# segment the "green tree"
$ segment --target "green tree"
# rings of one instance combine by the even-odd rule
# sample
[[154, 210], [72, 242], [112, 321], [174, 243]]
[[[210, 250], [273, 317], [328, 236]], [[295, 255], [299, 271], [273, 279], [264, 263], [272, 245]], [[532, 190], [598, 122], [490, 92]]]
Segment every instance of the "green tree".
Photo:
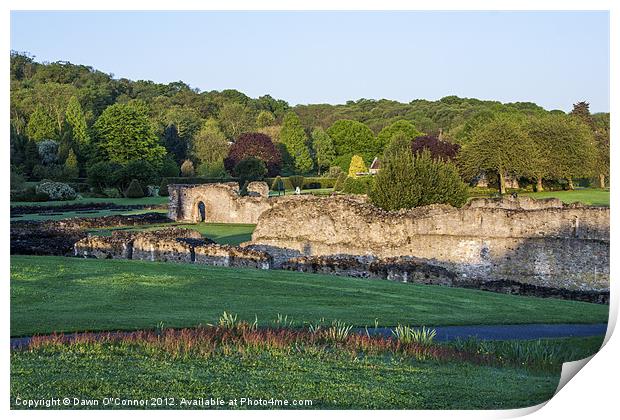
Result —
[[360, 173], [367, 173], [368, 171], [367, 167], [366, 166], [362, 157], [358, 155], [354, 155], [351, 160], [351, 162], [348, 171], [348, 176], [354, 178], [358, 176], [357, 174]]
[[258, 128], [262, 128], [274, 125], [275, 123], [275, 118], [273, 114], [271, 112], [263, 110], [258, 115], [256, 119], [256, 127]]
[[332, 139], [329, 136], [322, 128], [318, 127], [312, 131], [312, 143], [315, 154], [315, 158], [317, 163], [318, 173], [320, 176], [322, 168], [329, 168], [333, 162], [335, 157], [335, 151]]
[[534, 174], [534, 170], [539, 154], [536, 146], [527, 134], [520, 119], [510, 115], [499, 115], [475, 128], [469, 141], [464, 145], [459, 154], [458, 160], [465, 176], [472, 179], [481, 172], [496, 172], [499, 177], [499, 194], [505, 194], [506, 190], [505, 177], [510, 174], [518, 176], [530, 176]]
[[156, 166], [160, 166], [166, 151], [164, 147], [158, 144], [158, 139], [148, 118], [146, 106], [140, 101], [133, 101], [125, 104], [117, 103], [106, 108], [96, 122], [94, 128], [97, 134], [98, 145], [105, 153], [110, 161], [123, 164], [135, 160], [144, 160]]
[[414, 138], [422, 135], [422, 133], [418, 131], [412, 123], [406, 120], [398, 120], [382, 129], [377, 136], [377, 140], [379, 151], [383, 151], [390, 143], [395, 136], [395, 135], [400, 134], [406, 137], [411, 142]]
[[267, 173], [267, 169], [264, 162], [254, 157], [248, 157], [241, 160], [234, 168], [233, 173], [239, 178], [239, 182], [242, 188], [242, 192], [245, 191], [249, 182], [262, 180]]
[[250, 109], [239, 103], [229, 103], [224, 104], [219, 113], [219, 120], [225, 134], [229, 140], [235, 140], [240, 134], [251, 131], [254, 127], [254, 121]]
[[81, 106], [76, 96], [72, 96], [68, 103], [65, 115], [67, 123], [69, 127], [72, 142], [79, 147], [82, 147], [90, 143], [90, 138], [87, 126], [86, 119]]
[[573, 109], [570, 114], [571, 115], [579, 119], [588, 126], [593, 127], [593, 121], [592, 116], [589, 109], [589, 103], [585, 102], [584, 100], [573, 105]]
[[[335, 150], [337, 157], [344, 157], [355, 154], [361, 155], [367, 163], [371, 162], [378, 150], [375, 138], [373, 133], [368, 126], [357, 121], [349, 120], [338, 120], [332, 126], [327, 129], [327, 133], [333, 141]], [[347, 159], [339, 159], [340, 164], [349, 163]], [[344, 171], [348, 167], [343, 167]]]
[[610, 171], [610, 113], [602, 113], [593, 115], [594, 134], [597, 151], [597, 155], [595, 165], [595, 171], [598, 176], [600, 188], [605, 188], [605, 183], [606, 177], [609, 177]]
[[568, 181], [569, 189], [573, 189], [573, 177], [586, 177], [592, 175], [595, 170], [597, 159], [597, 153], [593, 131], [579, 118], [572, 116], [550, 114], [546, 116], [531, 118], [528, 124], [528, 136], [537, 146], [539, 155], [532, 159], [535, 164], [534, 173], [538, 181], [538, 188], [542, 189], [542, 177], [549, 177], [559, 179], [564, 179]]
[[392, 137], [383, 151], [383, 155], [384, 159], [391, 156], [405, 151], [412, 152], [412, 140], [409, 136], [402, 132], [396, 132]]
[[29, 139], [36, 141], [47, 139], [58, 139], [58, 133], [53, 118], [46, 113], [42, 106], [37, 106], [34, 111], [30, 116], [26, 129], [26, 133]]
[[222, 161], [228, 154], [229, 145], [225, 135], [220, 129], [218, 122], [214, 119], [210, 119], [205, 122], [200, 130], [193, 139], [191, 146], [192, 154], [200, 164], [212, 165]]
[[456, 207], [461, 207], [468, 199], [468, 187], [462, 180], [455, 165], [441, 160], [432, 159], [430, 152], [427, 150], [415, 155], [409, 150], [402, 150], [394, 154], [391, 154], [382, 161], [381, 171], [374, 177], [375, 181], [370, 190], [369, 198], [373, 204], [386, 210], [396, 210], [434, 204], [449, 204]]
[[305, 132], [296, 114], [292, 112], [288, 112], [284, 117], [283, 124], [280, 133], [280, 141], [286, 148], [293, 160], [295, 170], [299, 173], [305, 173], [312, 169], [313, 164], [309, 149], [306, 144], [308, 140]]
[[79, 172], [78, 161], [75, 152], [70, 148], [67, 158], [65, 162], [65, 174], [67, 178], [72, 179], [79, 177]]
[[183, 177], [192, 177], [195, 175], [195, 171], [194, 166], [191, 160], [186, 160], [182, 163], [181, 168], [181, 173]]

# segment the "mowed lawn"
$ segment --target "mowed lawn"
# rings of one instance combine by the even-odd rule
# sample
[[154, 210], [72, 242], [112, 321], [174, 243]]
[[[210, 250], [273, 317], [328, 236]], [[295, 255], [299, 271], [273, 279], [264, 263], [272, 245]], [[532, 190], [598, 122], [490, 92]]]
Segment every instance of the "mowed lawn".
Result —
[[270, 270], [238, 269], [197, 265], [119, 260], [82, 259], [63, 257], [11, 256], [11, 336], [20, 336], [56, 332], [154, 328], [162, 321], [166, 327], [187, 327], [216, 322], [224, 311], [238, 314], [240, 319], [252, 321], [257, 317], [259, 324], [268, 325], [280, 314], [300, 326], [307, 322], [340, 320], [355, 326], [373, 326], [376, 319], [380, 326], [411, 325], [452, 325], [542, 323], [598, 323], [607, 321], [608, 306], [580, 302], [507, 295], [483, 291], [435, 286], [404, 284], [394, 282]]
[[566, 203], [581, 202], [588, 205], [599, 206], [610, 206], [610, 191], [601, 189], [577, 189], [572, 191], [547, 191], [531, 193], [523, 193], [518, 195], [530, 196], [537, 199], [550, 198], [557, 198]]

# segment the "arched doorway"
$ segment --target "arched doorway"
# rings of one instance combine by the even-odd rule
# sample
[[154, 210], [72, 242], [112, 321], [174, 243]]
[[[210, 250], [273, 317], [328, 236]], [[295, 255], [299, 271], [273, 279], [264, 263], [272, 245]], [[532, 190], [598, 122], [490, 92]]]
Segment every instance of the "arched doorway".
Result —
[[198, 221], [201, 222], [205, 222], [206, 218], [206, 211], [205, 204], [201, 201], [199, 201], [198, 204]]

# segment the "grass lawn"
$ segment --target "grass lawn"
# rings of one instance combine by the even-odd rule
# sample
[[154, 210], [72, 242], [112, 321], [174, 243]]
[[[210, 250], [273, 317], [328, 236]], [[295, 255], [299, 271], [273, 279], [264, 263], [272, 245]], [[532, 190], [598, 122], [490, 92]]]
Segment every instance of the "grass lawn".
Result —
[[135, 205], [154, 205], [167, 204], [169, 199], [168, 197], [158, 197], [128, 198], [110, 198], [106, 197], [102, 198], [85, 197], [79, 200], [63, 201], [30, 202], [10, 202], [11, 206], [61, 206], [69, 204], [110, 203], [112, 203], [120, 206]]
[[565, 203], [581, 202], [585, 204], [596, 206], [610, 206], [610, 190], [594, 189], [578, 189], [571, 191], [556, 191], [529, 193], [523, 193], [519, 195], [529, 196], [537, 199], [548, 198], [558, 198]]
[[238, 314], [240, 319], [253, 321], [256, 315], [260, 325], [270, 324], [279, 314], [286, 315], [298, 325], [323, 318], [328, 321], [336, 319], [361, 327], [374, 325], [375, 318], [380, 326], [411, 325], [449, 325], [547, 323], [598, 323], [607, 321], [608, 306], [580, 302], [507, 295], [483, 291], [372, 280], [271, 270], [237, 269], [184, 264], [115, 260], [82, 259], [63, 257], [11, 256], [11, 336], [20, 336], [54, 332], [154, 328], [160, 321], [169, 327], [186, 327], [215, 322], [224, 311]]
[[[182, 401], [203, 398], [218, 398], [225, 401], [223, 408], [283, 408], [454, 409], [491, 409], [527, 407], [551, 399], [559, 380], [559, 372], [532, 371], [511, 367], [496, 367], [457, 362], [422, 361], [395, 355], [353, 355], [338, 350], [326, 351], [253, 351], [246, 353], [217, 353], [207, 356], [174, 357], [163, 350], [140, 345], [109, 344], [104, 346], [96, 343], [65, 346], [51, 346], [33, 350], [11, 352], [11, 406], [16, 409], [15, 399], [36, 399], [68, 396], [98, 400], [101, 405], [93, 408], [116, 408], [102, 405], [103, 398], [137, 399], [170, 398], [165, 402], [172, 405], [147, 408], [203, 408], [184, 405]], [[241, 398], [262, 399], [311, 400], [311, 406], [297, 407], [269, 406], [243, 405]], [[238, 399], [238, 406], [227, 404], [232, 399]]]
[[121, 210], [117, 211], [113, 210], [100, 210], [89, 213], [80, 213], [73, 211], [67, 212], [63, 212], [60, 214], [25, 214], [20, 217], [12, 217], [10, 221], [32, 221], [55, 220], [60, 220], [72, 218], [89, 218], [116, 215], [131, 215], [147, 213], [160, 213], [167, 214], [167, 210], [161, 209], [147, 210], [149, 209], [139, 209], [137, 210]]
[[162, 224], [143, 225], [134, 227], [118, 228], [114, 228], [94, 229], [89, 232], [101, 235], [110, 235], [112, 231], [117, 230], [137, 231], [158, 229], [171, 226], [187, 228], [199, 231], [204, 236], [220, 244], [234, 245], [238, 245], [243, 242], [250, 240], [255, 225], [251, 224], [235, 224], [213, 223], [198, 223], [194, 224], [180, 223], [168, 223]]

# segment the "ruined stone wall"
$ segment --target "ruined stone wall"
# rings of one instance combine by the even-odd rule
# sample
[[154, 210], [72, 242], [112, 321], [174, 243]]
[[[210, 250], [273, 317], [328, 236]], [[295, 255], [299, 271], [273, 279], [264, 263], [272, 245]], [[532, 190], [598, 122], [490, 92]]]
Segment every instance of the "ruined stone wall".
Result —
[[289, 258], [298, 256], [353, 255], [370, 255], [381, 258], [407, 256], [422, 258], [447, 269], [464, 279], [468, 278], [477, 281], [507, 281], [559, 289], [599, 291], [609, 289], [609, 209], [577, 206], [561, 206], [555, 201], [535, 201], [527, 198], [496, 200], [476, 199], [460, 209], [444, 205], [435, 205], [399, 212], [387, 212], [370, 205], [344, 197], [303, 197], [303, 199], [278, 202], [262, 214], [249, 244], [252, 249], [265, 250], [273, 256], [275, 265], [279, 266]]
[[197, 222], [202, 221], [200, 203], [204, 204], [204, 221], [215, 223], [242, 223], [255, 224], [260, 214], [271, 207], [272, 199], [268, 198], [268, 187], [263, 183], [250, 183], [248, 189], [251, 194], [247, 196], [239, 196], [239, 187], [237, 183], [202, 184], [194, 185], [172, 185], [168, 186], [169, 194], [169, 205], [168, 218], [178, 221]]

